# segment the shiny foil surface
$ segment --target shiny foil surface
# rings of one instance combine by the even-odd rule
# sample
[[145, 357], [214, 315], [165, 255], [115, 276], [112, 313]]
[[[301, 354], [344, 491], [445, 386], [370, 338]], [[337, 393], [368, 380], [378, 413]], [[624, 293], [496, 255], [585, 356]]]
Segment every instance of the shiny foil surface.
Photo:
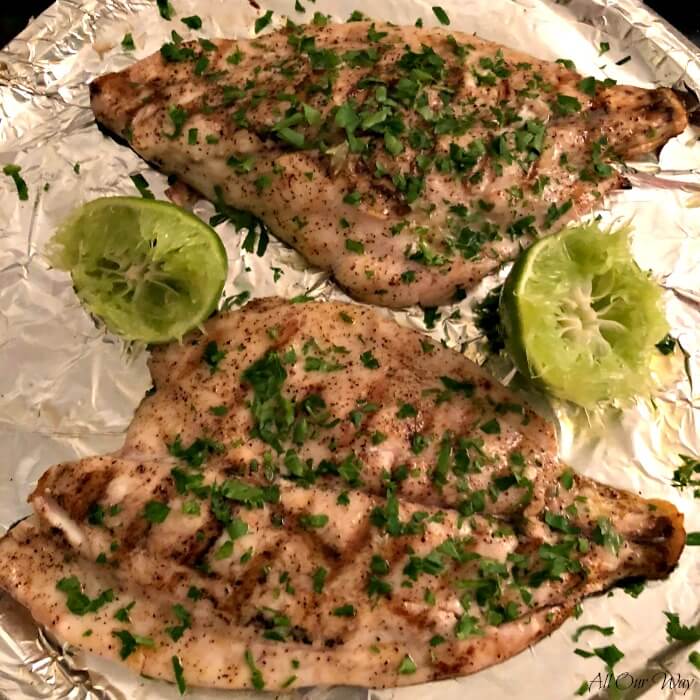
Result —
[[[316, 0], [303, 16], [295, 13], [293, 0], [261, 0], [261, 10], [247, 0], [172, 0], [177, 14], [167, 23], [151, 0], [58, 0], [0, 53], [0, 164], [17, 163], [30, 191], [28, 201], [20, 203], [12, 179], [0, 175], [0, 532], [30, 512], [25, 500], [41, 474], [54, 463], [119, 448], [124, 431], [150, 382], [144, 352], [104, 333], [80, 307], [67, 274], [51, 270], [42, 251], [56, 227], [75, 206], [99, 196], [137, 194], [129, 175], [144, 174], [157, 198], [165, 198], [166, 178], [148, 167], [135, 153], [99, 132], [89, 107], [87, 84], [99, 74], [123, 68], [157, 50], [174, 29], [185, 37], [251, 37], [255, 18], [269, 8], [275, 11], [273, 26], [281, 26], [285, 14], [302, 23], [318, 10], [342, 21], [355, 8], [372, 17], [409, 25], [421, 16], [426, 26], [438, 26], [429, 2], [421, 0]], [[633, 187], [609, 198], [598, 213], [605, 222], [632, 222], [634, 256], [665, 288], [666, 313], [678, 345], [672, 355], [658, 357], [653, 370], [659, 386], [653, 398], [592, 415], [530, 395], [534, 405], [557, 421], [561, 457], [576, 469], [603, 482], [676, 504], [685, 513], [688, 532], [700, 530], [700, 500], [670, 484], [681, 453], [700, 457], [700, 131], [691, 127], [628, 176]], [[302, 689], [293, 694], [318, 700], [495, 698], [553, 700], [571, 697], [584, 680], [591, 684], [585, 697], [700, 698], [700, 674], [687, 660], [692, 647], [666, 639], [664, 611], [677, 612], [684, 625], [700, 623], [700, 560], [697, 547], [687, 547], [675, 572], [665, 581], [649, 583], [636, 600], [621, 589], [584, 602], [583, 614], [519, 656], [467, 678], [380, 692], [352, 688]], [[700, 51], [636, 0], [440, 0], [454, 27], [546, 59], [570, 58], [581, 73], [643, 86], [672, 85], [697, 97], [700, 93]], [[67, 648], [35, 625], [27, 612], [0, 594], [0, 698], [126, 698], [135, 700], [179, 697], [175, 687], [140, 677], [102, 659]], [[309, 268], [298, 254], [273, 239], [262, 258], [241, 248], [245, 235], [226, 222], [217, 228], [227, 248], [231, 267], [225, 293], [291, 297], [304, 292], [319, 298], [346, 298], [323, 272]], [[504, 357], [491, 357], [474, 322], [474, 305], [506, 276], [504, 271], [487, 279], [460, 304], [440, 308], [434, 328], [427, 329], [422, 310], [386, 311], [400, 323], [424, 331], [486, 365], [504, 382], [519, 382]], [[605, 689], [606, 671], [602, 660], [574, 655], [575, 647], [588, 650], [613, 643], [626, 655], [615, 669], [623, 689], [616, 695]], [[592, 623], [616, 629], [610, 638], [590, 633], [575, 644], [571, 635], [581, 625]], [[191, 698], [234, 698], [255, 694], [189, 689]], [[196, 14], [204, 20], [201, 32], [189, 31], [179, 18]], [[207, 221], [214, 212], [211, 203], [197, 201], [193, 211]], [[136, 51], [124, 52], [120, 42], [127, 31], [133, 34]], [[610, 50], [600, 55], [600, 42], [609, 42]], [[275, 283], [275, 268], [283, 272]]]

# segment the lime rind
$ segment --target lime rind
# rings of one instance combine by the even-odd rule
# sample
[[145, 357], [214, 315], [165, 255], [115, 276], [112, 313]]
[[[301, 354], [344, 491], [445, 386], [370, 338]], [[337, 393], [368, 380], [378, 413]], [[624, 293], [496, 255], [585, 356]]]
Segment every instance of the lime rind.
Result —
[[199, 325], [217, 308], [227, 274], [227, 258], [224, 246], [215, 231], [193, 215], [169, 203], [129, 197], [110, 197], [95, 200], [78, 209], [59, 229], [47, 247], [47, 256], [53, 267], [71, 272], [75, 291], [84, 305], [112, 331], [128, 340], [157, 343], [180, 339], [186, 332]]
[[500, 307], [506, 338], [506, 346], [519, 370], [551, 394], [590, 408], [601, 402], [628, 398], [646, 391], [651, 387], [650, 367], [656, 344], [669, 330], [662, 308], [662, 290], [635, 262], [631, 254], [628, 227], [604, 231], [595, 222], [571, 227], [538, 242], [521, 255], [514, 265], [504, 285]]

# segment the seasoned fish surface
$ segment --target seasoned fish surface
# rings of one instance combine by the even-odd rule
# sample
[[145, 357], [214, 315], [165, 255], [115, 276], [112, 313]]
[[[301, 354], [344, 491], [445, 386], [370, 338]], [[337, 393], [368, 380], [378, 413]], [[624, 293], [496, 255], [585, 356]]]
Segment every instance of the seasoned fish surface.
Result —
[[605, 194], [622, 183], [611, 163], [654, 151], [687, 126], [685, 109], [669, 89], [648, 90], [585, 78], [563, 63], [549, 63], [464, 33], [360, 21], [345, 24], [297, 25], [250, 40], [166, 44], [160, 52], [118, 73], [102, 76], [91, 84], [92, 107], [99, 123], [127, 139], [140, 155], [217, 203], [221, 211], [235, 217], [231, 207], [248, 210], [263, 220], [275, 235], [298, 250], [310, 263], [331, 271], [338, 282], [358, 299], [395, 308], [419, 302], [426, 307], [448, 302], [458, 289], [467, 289], [540, 235], [551, 232], [571, 218], [591, 210]]
[[516, 654], [561, 624], [582, 598], [630, 577], [663, 578], [676, 565], [685, 539], [681, 515], [667, 502], [646, 500], [578, 476], [557, 461], [553, 428], [467, 359], [383, 318], [371, 309], [336, 303], [296, 304], [269, 298], [214, 318], [181, 343], [154, 350], [150, 363], [155, 388], [140, 404], [120, 452], [54, 466], [41, 479], [30, 499], [36, 513], [0, 541], [0, 585], [64, 640], [126, 664], [145, 675], [176, 681], [179, 668], [187, 683], [212, 687], [274, 689], [336, 683], [386, 687], [469, 674]]

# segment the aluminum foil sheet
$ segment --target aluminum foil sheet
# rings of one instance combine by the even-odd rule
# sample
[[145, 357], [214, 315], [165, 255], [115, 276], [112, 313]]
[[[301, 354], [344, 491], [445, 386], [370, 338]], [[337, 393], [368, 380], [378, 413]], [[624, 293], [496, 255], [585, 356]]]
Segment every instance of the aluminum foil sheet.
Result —
[[[119, 448], [126, 425], [149, 383], [144, 352], [127, 351], [118, 340], [103, 333], [79, 306], [66, 274], [50, 270], [41, 252], [56, 226], [76, 205], [102, 195], [136, 194], [129, 175], [143, 173], [157, 197], [163, 197], [167, 182], [129, 150], [99, 133], [89, 110], [87, 84], [95, 75], [124, 67], [158, 49], [173, 29], [192, 36], [177, 17], [200, 14], [205, 36], [251, 36], [257, 3], [244, 0], [172, 0], [178, 15], [173, 22], [163, 21], [151, 0], [59, 0], [0, 53], [0, 163], [18, 163], [29, 188], [29, 201], [20, 202], [10, 177], [0, 179], [0, 523], [2, 532], [30, 511], [25, 500], [41, 473], [53, 463]], [[561, 456], [575, 468], [606, 483], [672, 501], [685, 512], [688, 531], [700, 531], [700, 509], [690, 489], [682, 493], [670, 485], [679, 453], [700, 456], [700, 143], [698, 131], [688, 130], [630, 177], [635, 187], [612, 197], [600, 213], [605, 221], [631, 221], [634, 227], [633, 249], [641, 267], [650, 269], [666, 290], [667, 316], [680, 346], [653, 369], [660, 386], [653, 399], [590, 416], [531, 397], [558, 422]], [[626, 655], [615, 670], [623, 675], [621, 696], [633, 698], [700, 698], [700, 678], [687, 659], [690, 648], [666, 640], [664, 610], [677, 612], [685, 625], [700, 622], [700, 560], [697, 548], [688, 547], [672, 577], [649, 584], [637, 600], [620, 590], [585, 602], [583, 615], [521, 655], [472, 677], [392, 691], [377, 692], [348, 688], [299, 690], [296, 695], [320, 700], [497, 698], [553, 700], [571, 696], [584, 680], [592, 682], [587, 697], [605, 697], [605, 670], [600, 660], [579, 658], [572, 650], [604, 644], [593, 634], [574, 645], [571, 633], [582, 624], [614, 625], [615, 634], [603, 643], [615, 643]], [[441, 0], [453, 26], [548, 59], [570, 57], [582, 73], [640, 85], [673, 84], [700, 95], [700, 51], [636, 0]], [[0, 698], [176, 698], [175, 687], [136, 676], [109, 662], [65, 648], [35, 625], [27, 613], [6, 596], [0, 596]], [[241, 250], [244, 234], [223, 223], [218, 229], [231, 258], [227, 294], [295, 296], [303, 291], [321, 298], [345, 298], [324, 273], [309, 268], [295, 252], [273, 240], [263, 258]], [[390, 314], [400, 323], [420, 329], [488, 366], [505, 382], [513, 379], [511, 368], [500, 358], [490, 357], [474, 322], [473, 305], [505, 277], [501, 270], [458, 305], [441, 308], [434, 328], [428, 329], [418, 308]], [[354, 9], [395, 23], [438, 23], [425, 0], [319, 0], [309, 7], [343, 20]], [[279, 23], [283, 13], [295, 17], [293, 0], [265, 0]], [[190, 690], [192, 698], [231, 698], [254, 694]], [[126, 54], [119, 45], [125, 32], [132, 32], [137, 50]], [[199, 201], [193, 211], [206, 220], [214, 213], [210, 203]], [[599, 55], [600, 41], [609, 42], [609, 52]], [[274, 268], [283, 272], [275, 283]]]

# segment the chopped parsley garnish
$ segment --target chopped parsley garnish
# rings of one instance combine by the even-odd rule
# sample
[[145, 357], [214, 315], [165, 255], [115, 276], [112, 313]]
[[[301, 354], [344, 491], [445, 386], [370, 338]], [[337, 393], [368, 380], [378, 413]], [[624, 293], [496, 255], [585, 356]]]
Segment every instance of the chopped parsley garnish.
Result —
[[700, 532], [688, 532], [686, 538], [686, 544], [689, 546], [700, 546]]
[[563, 471], [559, 478], [559, 481], [566, 490], [570, 490], [573, 486], [574, 482], [574, 475], [571, 469], [567, 469]]
[[273, 10], [268, 10], [263, 16], [259, 17], [255, 20], [254, 27], [255, 34], [259, 33], [268, 26], [271, 22], [273, 14]]
[[552, 108], [558, 115], [565, 116], [579, 112], [582, 108], [581, 104], [577, 98], [573, 96], [562, 94], [557, 94], [555, 100], [552, 104]]
[[480, 426], [480, 430], [485, 433], [491, 435], [497, 435], [501, 433], [501, 428], [499, 423], [497, 419], [493, 418]]
[[312, 19], [312, 22], [315, 26], [322, 27], [326, 26], [330, 20], [329, 16], [317, 11], [316, 11]]
[[308, 356], [304, 358], [304, 369], [307, 371], [334, 372], [343, 369], [345, 365], [335, 362], [331, 362], [321, 357]]
[[209, 60], [207, 56], [203, 55], [198, 58], [195, 64], [194, 73], [195, 75], [200, 76], [204, 74], [209, 65]]
[[183, 502], [181, 510], [182, 510], [183, 514], [191, 516], [199, 516], [201, 513], [201, 507], [198, 501], [192, 500]]
[[162, 502], [154, 500], [150, 500], [145, 505], [143, 513], [143, 517], [152, 524], [160, 524], [166, 519], [170, 511], [170, 507], [166, 504]]
[[254, 184], [259, 194], [267, 188], [271, 186], [272, 182], [270, 175], [264, 173], [254, 180]]
[[386, 497], [386, 501], [384, 507], [376, 506], [372, 511], [370, 515], [370, 520], [373, 525], [393, 537], [399, 537], [405, 535], [409, 535], [422, 534], [425, 529], [425, 521], [429, 517], [427, 512], [423, 511], [419, 511], [412, 514], [411, 519], [403, 523], [399, 517], [399, 504], [393, 485], [387, 488]]
[[563, 573], [578, 573], [582, 571], [581, 562], [571, 556], [577, 541], [571, 540], [565, 540], [556, 544], [541, 544], [538, 551], [541, 567], [530, 575], [529, 582], [531, 586], [537, 587], [547, 580], [553, 580], [560, 581]]
[[427, 329], [431, 329], [435, 328], [436, 322], [441, 318], [441, 314], [436, 307], [425, 307], [423, 319]]
[[578, 696], [582, 696], [588, 693], [589, 691], [589, 682], [584, 680], [578, 688], [574, 693], [574, 694]]
[[675, 640], [688, 644], [700, 641], [700, 625], [685, 626], [680, 624], [680, 620], [677, 614], [664, 611], [664, 614], [668, 621], [666, 627], [666, 632], [669, 638]]
[[171, 3], [167, 0], [156, 0], [160, 16], [165, 20], [170, 21], [174, 13], [174, 9]]
[[251, 683], [256, 690], [264, 690], [265, 684], [261, 671], [257, 667], [252, 652], [248, 649], [246, 649], [244, 656], [245, 661], [251, 673]]
[[365, 416], [378, 410], [378, 406], [370, 403], [360, 403], [357, 408], [352, 410], [349, 415], [349, 417], [355, 428], [360, 428]]
[[546, 213], [544, 223], [543, 225], [545, 229], [549, 229], [553, 224], [556, 221], [569, 211], [574, 204], [570, 198], [558, 207], [554, 202], [549, 207]]
[[380, 367], [379, 361], [375, 358], [372, 352], [369, 350], [364, 352], [360, 354], [360, 359], [364, 367], [371, 369], [376, 369]]
[[351, 239], [345, 239], [345, 248], [349, 251], [357, 254], [361, 254], [365, 252], [364, 246], [362, 242]]
[[370, 571], [374, 574], [379, 576], [383, 576], [389, 573], [390, 567], [388, 561], [379, 555], [375, 554], [372, 557], [370, 564]]
[[25, 181], [20, 175], [21, 167], [14, 164], [6, 164], [3, 168], [4, 174], [12, 178], [16, 187], [18, 195], [20, 201], [28, 201], [28, 189]]
[[203, 596], [203, 590], [198, 588], [194, 586], [190, 586], [188, 590], [187, 597], [194, 601], [200, 600]]
[[161, 46], [160, 53], [164, 60], [168, 62], [181, 62], [194, 59], [195, 55], [192, 48], [182, 46], [182, 38], [174, 30], [171, 34], [172, 41]]
[[223, 350], [219, 350], [216, 341], [210, 341], [205, 347], [202, 358], [205, 363], [209, 368], [212, 375], [219, 369], [219, 363], [223, 360], [227, 353]]
[[288, 127], [283, 127], [275, 131], [277, 136], [283, 141], [294, 147], [296, 149], [300, 149], [304, 147], [305, 143], [305, 139], [304, 134]]
[[567, 534], [577, 534], [580, 532], [580, 528], [572, 524], [567, 517], [560, 514], [556, 514], [548, 510], [544, 510], [544, 520], [551, 529]]
[[326, 526], [329, 521], [329, 517], [324, 514], [302, 514], [298, 519], [300, 526], [304, 529], [318, 529]]
[[287, 437], [291, 432], [294, 422], [294, 408], [293, 403], [282, 395], [281, 389], [287, 377], [287, 373], [277, 352], [271, 351], [249, 366], [243, 373], [242, 379], [253, 387], [254, 397], [250, 407], [254, 418], [254, 426], [252, 434], [274, 447], [277, 452], [283, 452], [281, 440]]
[[430, 444], [430, 438], [418, 433], [411, 436], [411, 449], [413, 453], [417, 455], [424, 451], [426, 447]]
[[595, 78], [590, 76], [583, 79], [578, 83], [578, 87], [582, 92], [591, 97], [595, 97], [597, 82]]
[[384, 147], [387, 152], [394, 156], [399, 155], [404, 149], [402, 142], [393, 134], [389, 131], [384, 131]]
[[396, 415], [399, 419], [403, 419], [412, 417], [416, 417], [418, 414], [417, 410], [412, 404], [408, 403], [403, 403], [399, 408]]
[[70, 612], [80, 616], [97, 611], [106, 604], [112, 602], [114, 598], [113, 592], [110, 588], [103, 591], [95, 598], [91, 599], [83, 592], [81, 583], [76, 576], [70, 576], [59, 580], [55, 588], [66, 595], [66, 604]]
[[142, 174], [138, 174], [129, 176], [136, 188], [143, 198], [148, 199], [155, 199], [155, 197], [151, 191], [149, 184]]
[[355, 617], [356, 613], [355, 607], [351, 604], [346, 604], [335, 608], [332, 612], [333, 615], [339, 617]]
[[155, 647], [154, 641], [149, 637], [135, 635], [126, 630], [113, 630], [112, 635], [120, 639], [122, 645], [119, 654], [121, 659], [123, 660], [127, 658], [135, 651], [138, 646], [145, 646], [151, 648]]
[[357, 190], [352, 192], [348, 192], [343, 198], [343, 202], [350, 205], [355, 206], [359, 204], [361, 200], [361, 195]]
[[169, 107], [168, 111], [168, 115], [173, 125], [173, 133], [163, 133], [167, 138], [173, 140], [181, 135], [183, 127], [189, 116], [187, 110], [178, 105]]
[[478, 628], [478, 619], [465, 613], [460, 617], [455, 626], [455, 636], [461, 640], [473, 635], [481, 635], [484, 633]]
[[476, 386], [471, 382], [467, 380], [460, 380], [452, 378], [448, 376], [441, 376], [440, 379], [445, 388], [456, 393], [460, 393], [469, 398], [473, 395]]
[[599, 47], [599, 56], [604, 54], [610, 50], [610, 46], [609, 42], [600, 42]]
[[104, 523], [105, 512], [103, 506], [96, 502], [94, 502], [89, 506], [87, 516], [88, 523], [92, 525], [99, 526], [103, 525]]
[[[672, 484], [675, 488], [683, 489], [686, 487], [694, 487], [694, 498], [700, 498], [700, 461], [688, 455], [679, 454], [680, 459], [683, 461], [682, 465], [674, 470]], [[699, 478], [694, 478], [695, 475], [699, 475]]]
[[233, 543], [231, 540], [227, 540], [215, 551], [214, 555], [214, 559], [218, 561], [228, 558], [232, 555], [233, 551]]
[[[196, 468], [201, 466], [209, 456], [216, 454], [222, 454], [225, 449], [223, 444], [209, 438], [197, 438], [187, 447], [183, 447], [179, 434], [172, 443], [168, 445], [168, 450], [171, 455], [186, 462], [190, 466]], [[182, 490], [178, 487], [178, 493], [186, 493], [186, 489]]]
[[624, 592], [636, 599], [643, 591], [645, 587], [645, 581], [634, 581], [624, 585], [623, 588]]
[[324, 587], [328, 572], [324, 567], [317, 567], [314, 571], [312, 578], [312, 586], [314, 591], [318, 594], [322, 593]]
[[178, 656], [172, 655], [171, 660], [175, 679], [179, 694], [184, 695], [187, 689], [182, 665]]
[[376, 30], [374, 22], [372, 24], [367, 33], [367, 37], [370, 42], [377, 42], [379, 41], [388, 35], [388, 32], [381, 32]]
[[432, 10], [438, 20], [441, 24], [446, 26], [450, 25], [450, 20], [447, 14], [443, 8], [439, 6], [433, 6]]
[[121, 46], [124, 51], [131, 51], [135, 49], [135, 45], [133, 37], [131, 33], [126, 33], [123, 38], [121, 42]]
[[238, 65], [241, 61], [244, 55], [244, 54], [239, 47], [236, 47], [235, 51], [227, 57], [227, 63], [234, 65]]
[[397, 669], [399, 674], [405, 675], [409, 675], [414, 673], [417, 671], [417, 667], [414, 661], [410, 655], [406, 654], [401, 661]]
[[218, 417], [225, 416], [229, 411], [229, 407], [222, 405], [213, 406], [209, 408], [209, 412], [214, 415]]
[[191, 627], [191, 614], [180, 604], [176, 604], [172, 606], [172, 611], [179, 623], [178, 625], [167, 627], [165, 631], [174, 641], [180, 640], [185, 630]]
[[373, 445], [378, 445], [385, 441], [387, 438], [386, 434], [385, 434], [380, 431], [374, 431], [371, 436], [371, 441]]
[[604, 662], [608, 668], [612, 671], [614, 667], [625, 655], [614, 645], [610, 645], [608, 646], [594, 649], [594, 654]]
[[135, 601], [133, 601], [126, 606], [120, 608], [114, 613], [114, 618], [121, 622], [125, 623], [129, 623], [131, 621], [129, 615], [130, 611], [135, 605]]
[[[218, 494], [229, 500], [236, 502], [241, 503], [250, 508], [261, 508], [266, 503], [277, 503], [279, 500], [279, 489], [276, 485], [264, 486], [256, 486], [241, 480], [232, 478], [226, 480], [214, 493]], [[230, 514], [226, 521], [230, 521]]]
[[237, 294], [226, 297], [222, 304], [222, 310], [228, 311], [234, 306], [241, 306], [245, 304], [250, 298], [251, 294], [247, 289]]
[[193, 15], [186, 17], [182, 18], [181, 21], [184, 24], [189, 28], [193, 30], [199, 30], [202, 26], [202, 22], [201, 18], [197, 15]]
[[613, 554], [617, 555], [620, 549], [623, 539], [619, 533], [614, 528], [609, 518], [599, 518], [593, 531], [592, 538], [595, 543], [603, 546], [610, 550]]

